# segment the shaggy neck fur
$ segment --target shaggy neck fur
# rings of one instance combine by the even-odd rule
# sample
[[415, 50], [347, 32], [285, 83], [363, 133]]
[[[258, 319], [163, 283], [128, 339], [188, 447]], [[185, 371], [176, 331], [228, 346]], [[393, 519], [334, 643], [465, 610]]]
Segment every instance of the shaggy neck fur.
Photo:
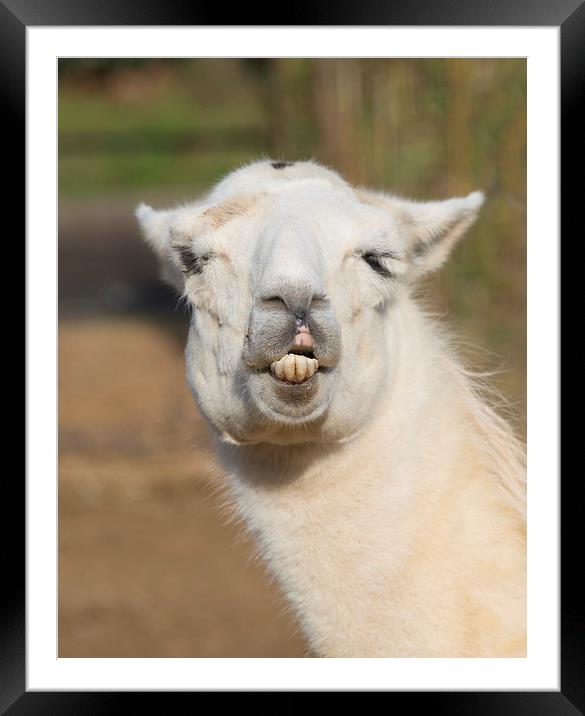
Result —
[[434, 326], [410, 300], [404, 300], [393, 316], [401, 344], [394, 347], [395, 370], [372, 418], [362, 432], [344, 444], [309, 443], [298, 446], [219, 446], [220, 453], [229, 471], [237, 509], [258, 540], [261, 552], [295, 609], [314, 652], [321, 656], [356, 657], [525, 656], [524, 495], [522, 452], [504, 422], [476, 395], [475, 389]]

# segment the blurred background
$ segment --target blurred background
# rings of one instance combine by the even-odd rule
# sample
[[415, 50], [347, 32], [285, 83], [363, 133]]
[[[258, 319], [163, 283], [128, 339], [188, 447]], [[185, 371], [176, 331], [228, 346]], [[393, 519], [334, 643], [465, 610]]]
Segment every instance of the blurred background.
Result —
[[262, 157], [293, 160], [314, 158], [341, 172], [349, 181], [421, 199], [444, 198], [482, 188], [488, 199], [478, 222], [442, 270], [424, 288], [430, 302], [467, 346], [466, 355], [475, 368], [499, 371], [493, 382], [509, 401], [509, 412], [519, 434], [525, 436], [526, 316], [526, 69], [524, 60], [310, 59], [61, 59], [59, 67], [59, 657], [307, 657], [308, 651], [280, 595], [254, 557], [253, 545], [241, 526], [227, 522], [222, 504], [221, 471], [214, 462], [206, 429], [189, 394], [182, 365], [188, 318], [171, 291], [158, 280], [158, 266], [138, 234], [132, 210], [142, 200], [158, 208], [195, 198], [237, 165]]

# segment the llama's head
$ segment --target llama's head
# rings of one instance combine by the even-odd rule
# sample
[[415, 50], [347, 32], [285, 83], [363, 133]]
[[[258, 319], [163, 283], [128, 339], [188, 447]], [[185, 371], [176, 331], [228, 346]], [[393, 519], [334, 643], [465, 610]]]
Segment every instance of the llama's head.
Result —
[[262, 161], [230, 173], [201, 202], [159, 212], [141, 204], [136, 213], [146, 239], [161, 258], [165, 277], [184, 295], [193, 311], [186, 354], [189, 384], [203, 413], [222, 438], [229, 441], [290, 443], [316, 440], [339, 441], [350, 437], [368, 420], [393, 371], [393, 346], [399, 337], [388, 339], [393, 313], [417, 277], [440, 266], [459, 237], [473, 222], [484, 197], [479, 193], [444, 201], [418, 203], [352, 188], [334, 172], [312, 162], [293, 163]]

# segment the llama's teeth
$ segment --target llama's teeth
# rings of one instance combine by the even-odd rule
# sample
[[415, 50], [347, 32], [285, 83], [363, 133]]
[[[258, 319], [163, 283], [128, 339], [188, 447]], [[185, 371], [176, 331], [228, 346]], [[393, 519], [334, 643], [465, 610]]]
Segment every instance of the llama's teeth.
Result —
[[283, 363], [282, 359], [278, 359], [280, 360], [274, 362], [270, 365], [270, 369], [272, 373], [276, 375], [279, 379], [283, 379], [284, 375], [283, 368]]
[[296, 384], [302, 383], [311, 378], [318, 369], [319, 365], [318, 360], [302, 355], [290, 353], [271, 363], [270, 368], [271, 372], [279, 379], [286, 382]]
[[300, 383], [304, 381], [307, 375], [307, 364], [308, 362], [306, 356], [296, 355], [295, 358], [295, 382]]
[[283, 362], [284, 374], [285, 377], [288, 382], [292, 382], [294, 381], [296, 361], [294, 354], [287, 354], [285, 357]]
[[277, 362], [276, 367], [276, 374], [279, 379], [283, 380], [284, 378], [284, 368], [283, 361], [282, 359]]

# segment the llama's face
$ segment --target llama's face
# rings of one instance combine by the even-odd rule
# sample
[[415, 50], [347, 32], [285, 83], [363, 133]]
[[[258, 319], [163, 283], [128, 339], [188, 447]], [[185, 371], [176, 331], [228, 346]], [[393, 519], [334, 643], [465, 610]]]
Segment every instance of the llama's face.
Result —
[[167, 279], [183, 292], [193, 311], [186, 354], [189, 383], [203, 413], [224, 440], [240, 442], [293, 442], [348, 439], [365, 424], [392, 377], [394, 353], [400, 342], [391, 317], [416, 276], [441, 264], [453, 243], [472, 222], [483, 198], [475, 193], [464, 199], [418, 204], [353, 190], [334, 173], [309, 162], [291, 164], [261, 162], [232, 173], [200, 204], [157, 213], [142, 205], [137, 213], [147, 239], [162, 257]]

